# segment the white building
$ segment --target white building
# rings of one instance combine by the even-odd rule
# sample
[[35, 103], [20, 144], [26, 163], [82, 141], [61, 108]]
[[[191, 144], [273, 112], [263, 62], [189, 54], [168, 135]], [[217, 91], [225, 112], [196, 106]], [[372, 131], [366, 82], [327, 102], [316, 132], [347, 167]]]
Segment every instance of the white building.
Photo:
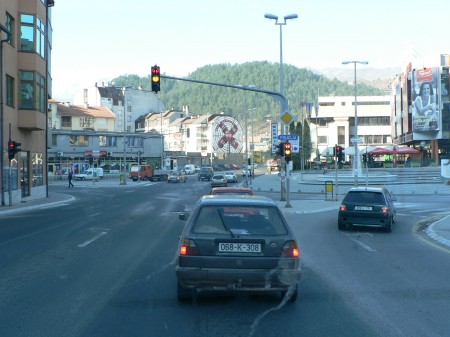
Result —
[[[318, 150], [321, 155], [328, 149], [338, 145], [344, 147], [346, 156], [354, 153], [355, 140], [359, 140], [358, 146], [360, 150], [366, 147], [388, 145], [392, 144], [391, 129], [391, 113], [390, 96], [357, 96], [356, 112], [357, 120], [357, 135], [355, 131], [355, 96], [331, 96], [327, 97], [318, 97], [319, 107], [310, 116], [311, 138], [314, 149]], [[314, 153], [311, 159], [317, 157]]]

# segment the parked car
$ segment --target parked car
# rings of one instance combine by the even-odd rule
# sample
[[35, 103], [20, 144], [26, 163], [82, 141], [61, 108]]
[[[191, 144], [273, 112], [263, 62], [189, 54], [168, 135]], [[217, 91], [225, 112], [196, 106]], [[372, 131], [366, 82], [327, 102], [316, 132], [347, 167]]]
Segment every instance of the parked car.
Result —
[[387, 232], [391, 232], [393, 223], [395, 222], [396, 210], [393, 202], [397, 199], [392, 196], [386, 188], [382, 187], [354, 187], [349, 190], [343, 199], [339, 209], [338, 218], [338, 229], [342, 230], [347, 228], [350, 229], [355, 226], [381, 227]]
[[203, 291], [281, 292], [282, 296], [292, 302], [297, 299], [298, 283], [301, 276], [300, 255], [298, 244], [293, 232], [275, 201], [263, 196], [242, 196], [206, 195], [198, 201], [190, 215], [183, 213], [179, 214], [179, 220], [187, 220], [179, 240], [178, 254], [175, 269], [178, 283], [177, 292], [179, 300], [189, 300], [193, 295]]
[[195, 173], [201, 172], [200, 171], [200, 167], [196, 166], [195, 167]]
[[249, 188], [241, 187], [215, 187], [211, 189], [210, 194], [211, 195], [220, 195], [224, 194], [229, 195], [231, 194], [236, 195], [254, 195], [253, 190]]
[[234, 171], [227, 171], [225, 172], [224, 173], [225, 177], [227, 180], [227, 182], [231, 182], [236, 183], [238, 181], [237, 178], [237, 177]]
[[186, 183], [187, 179], [187, 177], [184, 171], [172, 171], [169, 175], [167, 181], [169, 182], [167, 183], [175, 182], [177, 183], [182, 182]]
[[214, 173], [213, 168], [210, 166], [204, 166], [200, 168], [200, 172], [198, 174], [198, 179], [199, 181], [206, 180], [210, 181]]
[[216, 173], [212, 176], [211, 181], [211, 187], [215, 187], [222, 186], [226, 187], [227, 185], [227, 180], [224, 174], [222, 173]]

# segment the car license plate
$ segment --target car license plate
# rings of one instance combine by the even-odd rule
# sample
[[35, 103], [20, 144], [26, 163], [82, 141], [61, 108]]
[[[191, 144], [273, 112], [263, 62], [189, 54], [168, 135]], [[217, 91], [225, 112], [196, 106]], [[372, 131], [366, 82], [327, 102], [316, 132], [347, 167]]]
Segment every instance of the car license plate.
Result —
[[372, 207], [370, 206], [355, 206], [355, 210], [366, 211], [372, 211]]
[[242, 253], [260, 253], [261, 251], [261, 244], [257, 243], [219, 243], [219, 252]]

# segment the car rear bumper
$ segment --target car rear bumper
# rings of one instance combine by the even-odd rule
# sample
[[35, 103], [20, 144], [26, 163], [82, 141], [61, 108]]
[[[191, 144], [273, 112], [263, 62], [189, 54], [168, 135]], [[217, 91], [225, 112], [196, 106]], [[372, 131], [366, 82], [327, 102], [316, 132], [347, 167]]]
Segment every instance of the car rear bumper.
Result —
[[373, 214], [367, 215], [369, 214], [361, 214], [350, 212], [339, 214], [338, 220], [340, 224], [345, 225], [363, 226], [374, 227], [384, 227], [389, 224], [390, 221], [392, 221], [392, 214], [385, 214], [381, 213]]
[[176, 273], [179, 283], [185, 288], [201, 290], [248, 291], [269, 291], [284, 290], [296, 285], [301, 278], [302, 272], [298, 269], [276, 269], [272, 270], [266, 269], [230, 269], [194, 268], [176, 267]]

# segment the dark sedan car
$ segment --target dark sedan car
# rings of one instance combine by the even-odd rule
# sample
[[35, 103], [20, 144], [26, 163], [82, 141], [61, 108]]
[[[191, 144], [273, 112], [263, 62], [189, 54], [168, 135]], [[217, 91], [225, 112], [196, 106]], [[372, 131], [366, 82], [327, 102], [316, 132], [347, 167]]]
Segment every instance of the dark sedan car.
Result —
[[208, 195], [201, 198], [189, 216], [183, 212], [178, 216], [182, 220], [187, 220], [180, 239], [176, 267], [176, 274], [178, 282], [178, 300], [190, 300], [194, 294], [203, 291], [281, 292], [283, 298], [292, 302], [296, 300], [298, 282], [301, 276], [299, 250], [296, 238], [278, 206], [273, 200], [263, 196]]
[[397, 200], [392, 197], [386, 188], [378, 187], [356, 187], [350, 189], [345, 196], [340, 207], [338, 217], [338, 227], [340, 231], [347, 228], [351, 229], [354, 226], [382, 227], [386, 232], [391, 232], [393, 223], [395, 222], [396, 210], [393, 201]]

